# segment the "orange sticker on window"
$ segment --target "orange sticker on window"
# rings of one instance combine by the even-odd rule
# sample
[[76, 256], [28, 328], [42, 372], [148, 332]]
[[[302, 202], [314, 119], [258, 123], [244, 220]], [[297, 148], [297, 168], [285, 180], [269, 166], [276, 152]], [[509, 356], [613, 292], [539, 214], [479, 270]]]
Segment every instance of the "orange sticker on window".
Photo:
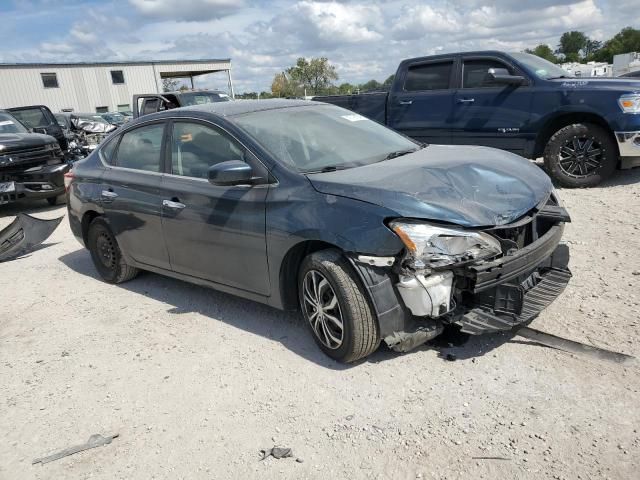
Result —
[[180, 138], [181, 142], [191, 142], [193, 139], [193, 137], [191, 133], [186, 133], [188, 134], [182, 134]]

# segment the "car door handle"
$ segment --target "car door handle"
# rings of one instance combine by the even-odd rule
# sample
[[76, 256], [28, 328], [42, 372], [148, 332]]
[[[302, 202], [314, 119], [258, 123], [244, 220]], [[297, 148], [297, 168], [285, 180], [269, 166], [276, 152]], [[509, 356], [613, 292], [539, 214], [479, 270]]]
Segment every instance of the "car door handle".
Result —
[[413, 102], [413, 100], [404, 100], [399, 102], [400, 105], [411, 105]]
[[170, 209], [180, 210], [185, 209], [186, 205], [177, 201], [168, 200], [164, 199], [162, 203], [163, 207], [172, 208]]
[[471, 103], [475, 102], [475, 99], [473, 98], [460, 98], [462, 99], [457, 99], [457, 103], [465, 104], [466, 103]]
[[118, 194], [110, 190], [102, 190], [101, 195], [102, 199], [106, 201], [112, 201], [119, 196], [118, 195]]

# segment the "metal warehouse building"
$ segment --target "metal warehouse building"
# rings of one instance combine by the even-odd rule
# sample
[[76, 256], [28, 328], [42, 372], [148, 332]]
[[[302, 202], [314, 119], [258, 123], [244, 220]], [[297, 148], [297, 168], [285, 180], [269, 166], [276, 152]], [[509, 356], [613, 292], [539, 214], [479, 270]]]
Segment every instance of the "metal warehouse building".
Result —
[[230, 59], [205, 59], [201, 60], [119, 62], [99, 63], [66, 63], [0, 64], [0, 108], [7, 108], [40, 104], [48, 106], [52, 111], [99, 112], [132, 110], [132, 95], [144, 93], [160, 93], [162, 89], [162, 80], [166, 78], [191, 78], [191, 85], [195, 76], [221, 72], [226, 73], [229, 93], [233, 97]]

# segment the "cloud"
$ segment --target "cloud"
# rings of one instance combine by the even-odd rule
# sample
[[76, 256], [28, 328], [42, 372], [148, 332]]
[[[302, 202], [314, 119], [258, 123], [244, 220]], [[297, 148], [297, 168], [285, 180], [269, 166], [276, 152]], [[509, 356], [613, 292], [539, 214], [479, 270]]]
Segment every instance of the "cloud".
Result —
[[143, 15], [159, 19], [178, 21], [196, 22], [222, 18], [234, 14], [244, 7], [244, 0], [132, 0], [128, 2], [139, 12]]

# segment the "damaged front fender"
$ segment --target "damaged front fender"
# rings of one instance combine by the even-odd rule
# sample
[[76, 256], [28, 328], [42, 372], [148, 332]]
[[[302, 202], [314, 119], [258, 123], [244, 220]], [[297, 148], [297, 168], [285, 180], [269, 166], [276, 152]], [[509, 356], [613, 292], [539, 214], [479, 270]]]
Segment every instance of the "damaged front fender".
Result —
[[50, 236], [60, 223], [63, 217], [61, 217], [49, 220], [39, 219], [26, 214], [20, 213], [12, 223], [0, 232], [0, 262], [11, 260], [28, 253], [32, 251]]

